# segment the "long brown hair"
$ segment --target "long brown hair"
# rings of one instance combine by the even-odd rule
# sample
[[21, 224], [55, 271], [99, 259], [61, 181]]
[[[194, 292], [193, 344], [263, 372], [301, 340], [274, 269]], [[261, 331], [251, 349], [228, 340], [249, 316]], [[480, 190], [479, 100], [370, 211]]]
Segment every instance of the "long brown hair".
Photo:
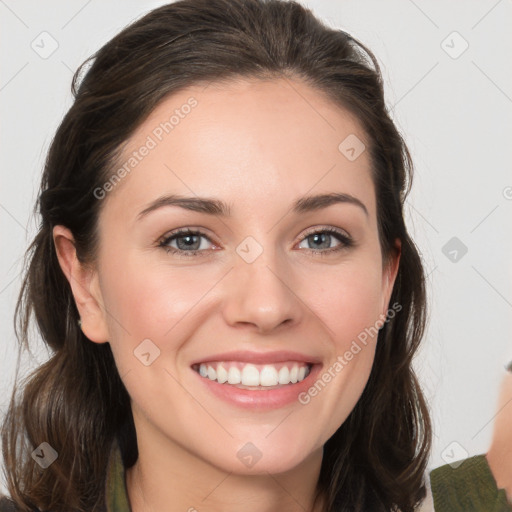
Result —
[[[40, 229], [28, 250], [25, 276], [16, 307], [15, 326], [21, 349], [28, 347], [29, 325], [33, 316], [45, 344], [51, 349], [51, 357], [14, 390], [2, 430], [3, 453], [9, 493], [20, 510], [99, 511], [104, 505], [104, 482], [109, 450], [117, 437], [125, 448], [125, 464], [130, 467], [137, 459], [137, 446], [128, 393], [119, 377], [109, 344], [90, 343], [77, 326], [78, 313], [69, 284], [59, 266], [51, 230], [57, 223], [68, 227], [74, 236], [78, 258], [85, 264], [94, 264], [97, 247], [97, 229], [101, 203], [93, 192], [111, 177], [121, 146], [162, 99], [188, 86], [235, 78], [282, 78], [302, 80], [357, 116], [368, 137], [377, 201], [379, 236], [384, 257], [390, 254], [395, 239], [401, 239], [401, 260], [391, 299], [403, 308], [380, 329], [373, 369], [362, 396], [347, 420], [326, 443], [316, 494], [326, 496], [325, 511], [413, 511], [425, 494], [423, 479], [431, 443], [431, 426], [427, 407], [411, 365], [424, 331], [426, 311], [424, 273], [418, 252], [407, 232], [403, 216], [403, 205], [411, 184], [412, 166], [410, 155], [385, 106], [381, 73], [375, 57], [364, 45], [342, 30], [330, 29], [296, 1], [268, 0], [182, 0], [153, 10], [111, 39], [74, 74], [72, 88], [75, 100], [61, 123], [49, 149], [35, 211], [41, 218]], [[42, 442], [47, 442], [59, 453], [56, 462], [42, 471], [29, 454]]]

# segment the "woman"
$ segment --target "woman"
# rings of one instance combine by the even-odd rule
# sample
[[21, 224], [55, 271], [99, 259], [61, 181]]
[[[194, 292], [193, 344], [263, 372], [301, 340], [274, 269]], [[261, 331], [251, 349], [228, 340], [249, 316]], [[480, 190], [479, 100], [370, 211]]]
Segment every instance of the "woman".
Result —
[[404, 226], [403, 205], [410, 186], [412, 169], [409, 153], [386, 109], [379, 67], [372, 53], [344, 31], [327, 28], [308, 10], [294, 2], [247, 0], [185, 0], [156, 9], [121, 32], [98, 52], [81, 81], [81, 69], [74, 78], [75, 101], [58, 130], [47, 157], [38, 204], [43, 223], [33, 243], [17, 310], [21, 342], [26, 342], [31, 314], [53, 355], [27, 382], [18, 401], [14, 395], [3, 428], [3, 453], [14, 510], [89, 511], [209, 510], [364, 511], [417, 510], [426, 493], [424, 475], [432, 438], [428, 410], [411, 365], [425, 327], [424, 273], [419, 255]]

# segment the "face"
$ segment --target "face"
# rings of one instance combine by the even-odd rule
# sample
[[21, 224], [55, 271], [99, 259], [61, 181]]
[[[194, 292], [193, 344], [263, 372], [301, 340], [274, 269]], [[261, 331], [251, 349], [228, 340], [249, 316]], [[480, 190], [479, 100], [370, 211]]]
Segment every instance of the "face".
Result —
[[[284, 472], [317, 454], [354, 408], [367, 382], [374, 359], [377, 329], [386, 313], [397, 267], [397, 257], [384, 266], [378, 235], [376, 203], [368, 150], [353, 158], [368, 141], [358, 121], [314, 89], [298, 81], [277, 80], [271, 81], [242, 81], [188, 88], [164, 100], [130, 138], [111, 180], [97, 194], [102, 205], [99, 227], [100, 242], [97, 263], [88, 287], [99, 307], [79, 305], [85, 334], [94, 342], [110, 342], [118, 370], [131, 398], [138, 438], [158, 438], [162, 446], [179, 446], [195, 458], [229, 472], [242, 473]], [[355, 151], [341, 144], [349, 136]], [[312, 198], [329, 194], [330, 200]]]

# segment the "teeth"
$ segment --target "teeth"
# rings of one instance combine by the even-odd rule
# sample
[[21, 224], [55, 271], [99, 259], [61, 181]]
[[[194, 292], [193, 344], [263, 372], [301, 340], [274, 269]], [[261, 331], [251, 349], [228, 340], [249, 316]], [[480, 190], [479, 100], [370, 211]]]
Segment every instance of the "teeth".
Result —
[[219, 383], [223, 383], [227, 381], [228, 381], [228, 373], [225, 368], [221, 365], [218, 365], [217, 368], [217, 380]]
[[242, 385], [251, 386], [260, 386], [260, 374], [257, 368], [250, 364], [246, 364], [241, 373], [241, 381]]
[[239, 369], [235, 367], [230, 367], [228, 373], [228, 383], [231, 384], [240, 384], [241, 382], [241, 373]]
[[209, 366], [208, 365], [207, 374], [208, 378], [211, 380], [216, 380], [217, 378], [217, 373], [215, 369], [213, 367]]
[[272, 366], [267, 365], [263, 367], [263, 368], [260, 374], [260, 386], [274, 386], [279, 383], [278, 374], [276, 368]]
[[[282, 366], [279, 370], [273, 365], [265, 365], [258, 367], [252, 364], [234, 363], [220, 363], [204, 364], [199, 365], [198, 371], [201, 376], [218, 382], [222, 384], [227, 382], [228, 384], [235, 385], [270, 387], [280, 385], [294, 384], [305, 379], [310, 372], [310, 367], [302, 363], [291, 363]], [[242, 366], [241, 370], [238, 366]]]
[[281, 370], [279, 372], [279, 384], [287, 384], [290, 382], [289, 375], [290, 373], [288, 367], [285, 366], [281, 368]]

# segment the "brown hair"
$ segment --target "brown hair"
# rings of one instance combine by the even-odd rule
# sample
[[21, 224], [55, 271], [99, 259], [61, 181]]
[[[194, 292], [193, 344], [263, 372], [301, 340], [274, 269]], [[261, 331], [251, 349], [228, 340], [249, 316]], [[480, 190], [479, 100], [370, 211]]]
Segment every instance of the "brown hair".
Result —
[[[122, 145], [163, 98], [191, 85], [238, 78], [302, 80], [357, 116], [368, 137], [377, 201], [379, 235], [384, 256], [389, 255], [395, 239], [401, 239], [401, 260], [391, 299], [403, 308], [380, 329], [372, 373], [359, 401], [348, 418], [326, 443], [316, 494], [326, 496], [325, 511], [413, 510], [425, 494], [423, 479], [431, 444], [431, 428], [427, 407], [412, 368], [412, 359], [423, 335], [426, 311], [424, 274], [419, 254], [404, 225], [403, 205], [411, 184], [412, 166], [410, 155], [385, 106], [381, 73], [375, 57], [366, 47], [342, 30], [328, 28], [307, 9], [294, 1], [266, 0], [182, 0], [153, 10], [111, 39], [75, 73], [72, 88], [75, 100], [56, 132], [47, 157], [36, 211], [41, 215], [40, 229], [28, 250], [26, 272], [16, 308], [15, 325], [21, 351], [28, 346], [29, 323], [33, 315], [43, 339], [53, 355], [14, 390], [2, 431], [3, 453], [9, 493], [20, 510], [100, 511], [104, 501], [104, 484], [109, 448], [117, 437], [123, 445], [127, 467], [137, 459], [136, 439], [128, 394], [120, 378], [108, 343], [90, 343], [77, 326], [78, 314], [69, 283], [59, 267], [51, 231], [58, 223], [72, 230], [79, 260], [86, 264], [95, 262], [100, 204], [93, 192], [110, 178]], [[29, 455], [41, 442], [48, 442], [59, 454], [57, 461], [42, 471]]]

